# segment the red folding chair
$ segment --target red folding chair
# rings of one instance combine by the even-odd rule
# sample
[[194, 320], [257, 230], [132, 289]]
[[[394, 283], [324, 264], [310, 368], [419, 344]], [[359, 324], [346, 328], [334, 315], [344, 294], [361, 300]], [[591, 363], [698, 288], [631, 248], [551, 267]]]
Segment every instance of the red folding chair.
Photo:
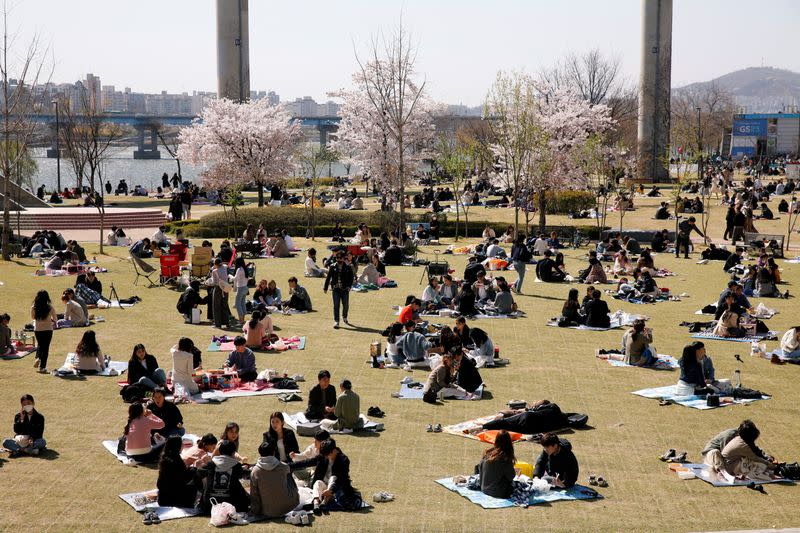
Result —
[[178, 262], [186, 262], [188, 259], [188, 247], [186, 244], [178, 242], [170, 245], [169, 255], [174, 255], [178, 257]]
[[160, 278], [162, 283], [171, 279], [175, 279], [180, 276], [180, 259], [178, 255], [167, 254], [160, 256]]

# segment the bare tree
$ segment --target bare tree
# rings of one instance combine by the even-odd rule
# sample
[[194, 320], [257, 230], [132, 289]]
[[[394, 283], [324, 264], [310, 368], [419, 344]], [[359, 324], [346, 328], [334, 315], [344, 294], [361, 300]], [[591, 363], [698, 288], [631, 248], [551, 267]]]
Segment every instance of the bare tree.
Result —
[[28, 144], [33, 134], [35, 125], [30, 116], [36, 111], [35, 93], [45, 66], [43, 57], [47, 49], [42, 47], [38, 36], [34, 36], [25, 49], [14, 48], [15, 36], [10, 34], [8, 28], [10, 9], [5, 1], [2, 7], [3, 36], [0, 46], [0, 121], [0, 138], [2, 142], [0, 153], [0, 173], [2, 177], [3, 217], [1, 246], [3, 260], [10, 260], [9, 244], [12, 232], [10, 221], [11, 200], [10, 195], [12, 181], [28, 154]]
[[88, 91], [84, 90], [78, 92], [80, 99], [76, 106], [77, 111], [73, 111], [70, 106], [64, 106], [64, 124], [61, 129], [62, 141], [69, 160], [78, 179], [85, 180], [90, 189], [90, 200], [100, 215], [100, 254], [104, 254], [104, 226], [105, 208], [104, 203], [105, 183], [108, 178], [104, 174], [107, 161], [110, 157], [112, 144], [119, 140], [123, 132], [120, 126], [105, 121], [104, 115], [91, 101]]
[[157, 135], [163, 146], [171, 157], [176, 160], [177, 168], [177, 174], [182, 183], [181, 161], [178, 155], [178, 148], [180, 144], [179, 140], [180, 128], [164, 132], [164, 126], [160, 124], [154, 124], [153, 126], [157, 133]]
[[300, 163], [306, 175], [307, 182], [310, 186], [309, 206], [309, 214], [307, 228], [307, 236], [314, 240], [315, 238], [315, 209], [316, 195], [319, 184], [319, 178], [323, 168], [330, 163], [338, 159], [338, 154], [325, 146], [321, 146], [316, 144], [310, 144], [301, 152], [299, 157]]

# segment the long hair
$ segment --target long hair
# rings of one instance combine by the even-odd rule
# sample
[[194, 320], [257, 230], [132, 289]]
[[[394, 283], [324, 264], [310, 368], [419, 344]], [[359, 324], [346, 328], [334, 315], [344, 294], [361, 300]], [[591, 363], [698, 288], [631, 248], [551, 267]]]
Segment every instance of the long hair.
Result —
[[685, 346], [680, 361], [680, 367], [684, 369], [690, 369], [700, 364], [697, 360], [697, 351], [705, 345], [701, 342], [697, 341]]
[[238, 435], [235, 441], [228, 438], [228, 432], [233, 429], [237, 430], [237, 435], [240, 430], [240, 426], [234, 422], [230, 422], [226, 424], [226, 425], [219, 439], [221, 441], [227, 441], [232, 442], [235, 446], [236, 450], [238, 451], [239, 444], [239, 440]]
[[578, 289], [572, 288], [574, 289], [570, 289], [568, 294], [567, 301], [571, 301], [578, 302], [579, 298], [579, 293]]
[[165, 469], [172, 464], [179, 464], [184, 465], [183, 461], [180, 456], [180, 454], [182, 447], [182, 437], [173, 434], [172, 436], [168, 437], [163, 447], [159, 463], [159, 474], [171, 474], [171, 472], [165, 472]]
[[485, 452], [483, 458], [488, 462], [494, 462], [500, 460], [510, 461], [512, 464], [516, 463], [514, 452], [513, 442], [509, 433], [504, 430], [500, 430], [496, 436], [494, 445]]
[[246, 264], [244, 258], [240, 256], [236, 258], [234, 262], [234, 266], [236, 269], [241, 268], [246, 269]]
[[84, 332], [81, 340], [76, 348], [76, 353], [81, 354], [97, 354], [100, 348], [96, 340], [96, 333], [92, 330], [88, 330]]
[[400, 322], [396, 322], [391, 325], [390, 330], [388, 337], [388, 342], [392, 343], [396, 342], [397, 338], [403, 334], [403, 326]]
[[145, 354], [147, 354], [145, 347], [143, 344], [139, 343], [134, 346], [132, 352], [130, 360], [131, 361], [138, 359], [136, 355], [137, 351], [141, 349], [145, 351]]
[[128, 419], [126, 424], [124, 428], [124, 434], [128, 435], [132, 421], [142, 416], [144, 412], [144, 408], [142, 404], [138, 403], [134, 403], [129, 406], [128, 411]]
[[33, 304], [34, 314], [34, 318], [38, 320], [43, 320], [47, 318], [50, 312], [51, 302], [48, 292], [45, 290], [39, 290], [36, 295]]
[[282, 424], [285, 422], [283, 414], [279, 411], [275, 411], [270, 415], [269, 420], [269, 426], [268, 433], [271, 438], [275, 441], [279, 439], [277, 432], [273, 429], [272, 424], [272, 419], [276, 418], [280, 420]]

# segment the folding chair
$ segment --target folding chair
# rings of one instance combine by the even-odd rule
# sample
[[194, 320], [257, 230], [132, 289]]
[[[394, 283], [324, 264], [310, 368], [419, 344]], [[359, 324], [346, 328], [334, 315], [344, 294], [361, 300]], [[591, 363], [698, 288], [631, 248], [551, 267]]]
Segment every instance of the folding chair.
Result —
[[180, 275], [180, 256], [176, 255], [166, 254], [159, 257], [160, 265], [160, 280], [162, 284], [168, 281], [177, 279]]
[[433, 251], [435, 257], [434, 261], [425, 266], [420, 282], [425, 279], [426, 273], [428, 282], [434, 277], [441, 277], [449, 272], [449, 263], [446, 261], [439, 261], [438, 259], [440, 252], [438, 249]]
[[134, 285], [138, 285], [138, 281], [140, 277], [145, 278], [149, 284], [149, 287], [156, 287], [164, 284], [154, 282], [150, 277], [158, 272], [158, 269], [150, 265], [136, 255], [131, 255], [130, 259], [131, 259], [136, 276], [134, 283]]

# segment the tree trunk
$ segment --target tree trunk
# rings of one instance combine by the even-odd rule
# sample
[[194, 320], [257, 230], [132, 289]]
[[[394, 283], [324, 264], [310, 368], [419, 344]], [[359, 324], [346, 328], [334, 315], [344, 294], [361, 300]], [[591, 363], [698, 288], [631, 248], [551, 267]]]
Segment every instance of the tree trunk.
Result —
[[546, 224], [546, 200], [545, 191], [540, 189], [538, 192], [539, 226], [539, 232], [545, 232]]
[[177, 168], [179, 180], [180, 178], [182, 182], [182, 176], [180, 159], [178, 158], [176, 158]]
[[455, 241], [458, 241], [459, 237], [459, 228], [460, 216], [459, 203], [458, 198], [455, 203], [456, 209], [456, 214], [455, 235]]
[[8, 185], [10, 177], [6, 172], [6, 175], [3, 179], [3, 217], [2, 240], [2, 256], [3, 260], [8, 261], [10, 260], [9, 247], [11, 226], [10, 228], [10, 200], [8, 194]]
[[264, 197], [263, 184], [260, 182], [256, 182], [258, 189], [258, 207], [264, 207]]
[[310, 199], [310, 207], [309, 228], [312, 242], [315, 240], [315, 197], [316, 187], [312, 186], [311, 194]]

